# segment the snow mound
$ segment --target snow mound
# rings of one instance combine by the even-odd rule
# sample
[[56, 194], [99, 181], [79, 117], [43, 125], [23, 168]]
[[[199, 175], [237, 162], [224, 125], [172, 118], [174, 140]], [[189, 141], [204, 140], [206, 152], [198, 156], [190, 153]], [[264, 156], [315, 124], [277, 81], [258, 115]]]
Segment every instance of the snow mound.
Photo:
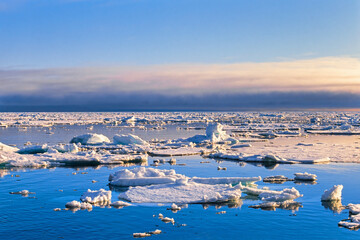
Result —
[[105, 136], [101, 134], [89, 133], [87, 134], [82, 135], [72, 138], [70, 142], [71, 143], [75, 143], [75, 144], [79, 143], [83, 145], [99, 145], [105, 143], [110, 143], [110, 140]]
[[207, 184], [202, 184], [191, 182], [186, 182], [186, 178], [175, 183], [156, 185], [148, 186], [144, 187], [140, 186], [136, 187], [132, 187], [127, 191], [119, 194], [119, 198], [132, 202], [142, 203], [146, 202], [149, 203], [153, 202], [160, 203], [208, 203], [225, 202], [238, 200], [241, 196], [241, 190], [238, 189], [226, 184], [211, 185]]
[[325, 190], [324, 193], [321, 198], [321, 201], [340, 201], [342, 193], [343, 185], [334, 185], [331, 189]]
[[129, 145], [148, 145], [148, 142], [145, 141], [139, 137], [135, 135], [129, 134], [125, 135], [123, 134], [121, 135], [115, 135], [113, 138], [113, 140], [114, 144]]
[[107, 191], [103, 189], [97, 190], [91, 191], [93, 190], [88, 189], [87, 192], [83, 193], [83, 194], [80, 199], [83, 202], [85, 202], [93, 204], [106, 205], [111, 202], [111, 191]]
[[17, 152], [17, 153], [22, 154], [33, 154], [44, 153], [48, 151], [48, 147], [47, 144], [42, 144], [44, 145], [40, 145], [28, 146], [23, 148], [18, 151]]

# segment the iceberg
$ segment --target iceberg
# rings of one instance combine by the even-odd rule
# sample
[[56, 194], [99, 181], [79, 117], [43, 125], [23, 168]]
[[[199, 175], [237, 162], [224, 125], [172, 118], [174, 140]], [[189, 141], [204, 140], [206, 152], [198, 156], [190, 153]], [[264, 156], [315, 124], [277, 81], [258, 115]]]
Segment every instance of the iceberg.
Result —
[[9, 146], [0, 142], [0, 153], [3, 152], [15, 152], [19, 150], [18, 148]]
[[334, 185], [331, 189], [325, 190], [321, 198], [321, 201], [340, 201], [342, 193], [343, 185]]

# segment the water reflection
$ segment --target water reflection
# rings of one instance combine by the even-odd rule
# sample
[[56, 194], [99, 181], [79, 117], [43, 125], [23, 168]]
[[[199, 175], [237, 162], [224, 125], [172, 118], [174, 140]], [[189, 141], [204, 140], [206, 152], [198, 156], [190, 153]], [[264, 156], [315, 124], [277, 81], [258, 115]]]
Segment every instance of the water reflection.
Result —
[[328, 209], [334, 212], [335, 213], [340, 214], [345, 208], [345, 206], [343, 206], [341, 200], [337, 201], [321, 201], [322, 207], [323, 205], [325, 209]]

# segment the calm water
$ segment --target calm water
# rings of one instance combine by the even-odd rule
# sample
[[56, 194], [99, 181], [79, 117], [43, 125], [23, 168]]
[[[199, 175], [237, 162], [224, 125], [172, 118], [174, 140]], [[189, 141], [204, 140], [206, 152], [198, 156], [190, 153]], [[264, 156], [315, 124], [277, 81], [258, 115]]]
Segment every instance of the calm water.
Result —
[[[81, 169], [65, 168], [29, 170], [13, 170], [0, 179], [0, 239], [103, 239], [107, 238], [122, 239], [133, 239], [132, 233], [161, 229], [163, 234], [150, 236], [146, 239], [309, 239], [360, 239], [360, 231], [352, 231], [336, 226], [339, 221], [348, 217], [348, 212], [335, 213], [321, 204], [320, 198], [324, 190], [336, 184], [344, 184], [342, 204], [360, 203], [360, 164], [300, 165], [279, 165], [272, 169], [248, 164], [243, 165], [235, 162], [224, 161], [220, 163], [213, 160], [206, 164], [199, 164], [203, 160], [200, 156], [177, 157], [177, 163], [186, 163], [186, 166], [173, 166], [166, 164], [158, 167], [162, 169], [174, 169], [179, 173], [189, 176], [209, 177], [218, 176], [259, 176], [284, 175], [292, 178], [293, 173], [307, 171], [318, 175], [318, 183], [314, 185], [297, 184], [293, 182], [281, 184], [270, 184], [259, 182], [260, 187], [267, 186], [273, 189], [281, 189], [287, 187], [295, 187], [305, 196], [297, 200], [304, 206], [295, 212], [287, 210], [265, 211], [248, 207], [260, 201], [243, 199], [243, 205], [236, 208], [210, 206], [205, 210], [202, 205], [190, 205], [175, 214], [165, 208], [169, 206], [159, 206], [155, 204], [140, 204], [120, 209], [94, 207], [91, 212], [84, 210], [75, 212], [67, 211], [54, 212], [53, 208], [63, 208], [66, 202], [79, 199], [82, 193], [89, 189], [109, 188], [107, 179], [109, 174], [124, 168], [118, 167], [85, 168]], [[49, 143], [68, 142], [72, 136], [87, 132], [86, 126], [73, 126], [63, 128], [55, 127], [53, 135], [49, 135], [41, 128], [31, 128], [24, 132], [11, 128], [0, 130], [0, 142], [20, 145], [28, 141], [35, 143]], [[174, 138], [193, 135], [201, 131], [178, 131], [173, 127], [165, 131], [149, 131], [137, 130], [133, 133], [146, 139], [157, 138]], [[123, 130], [95, 126], [93, 132], [102, 133], [110, 137], [117, 133], [131, 132], [129, 129]], [[176, 220], [175, 225], [163, 223], [152, 215], [161, 213]], [[37, 194], [26, 197], [8, 194], [11, 191], [17, 191], [27, 189]], [[217, 165], [227, 167], [228, 171], [217, 171]], [[116, 201], [119, 190], [113, 190], [113, 201]], [[226, 211], [226, 214], [215, 214], [220, 211]], [[75, 176], [72, 172], [79, 172]], [[99, 181], [92, 184], [92, 180]]]

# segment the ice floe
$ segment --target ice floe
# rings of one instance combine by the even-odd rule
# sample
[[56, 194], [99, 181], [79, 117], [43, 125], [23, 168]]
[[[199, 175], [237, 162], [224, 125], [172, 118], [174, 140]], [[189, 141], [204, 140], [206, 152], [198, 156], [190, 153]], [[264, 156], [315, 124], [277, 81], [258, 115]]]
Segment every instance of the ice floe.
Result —
[[142, 202], [173, 203], [207, 203], [224, 202], [236, 200], [241, 197], [241, 190], [230, 185], [226, 184], [219, 184], [215, 185], [203, 184], [192, 182], [188, 182], [187, 179], [181, 179], [173, 183], [156, 185], [131, 187], [125, 192], [119, 194], [119, 198], [132, 202], [136, 202], [140, 203]]

